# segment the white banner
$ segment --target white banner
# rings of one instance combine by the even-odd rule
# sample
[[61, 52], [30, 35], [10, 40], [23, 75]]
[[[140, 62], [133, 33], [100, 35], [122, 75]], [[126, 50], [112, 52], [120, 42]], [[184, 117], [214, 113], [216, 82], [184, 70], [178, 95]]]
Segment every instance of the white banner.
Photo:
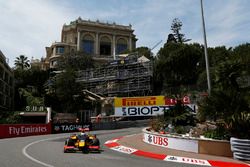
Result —
[[207, 160], [197, 159], [184, 157], [174, 156], [169, 156], [169, 155], [163, 160], [168, 161], [175, 162], [184, 163], [196, 165], [208, 166], [212, 166], [210, 164]]
[[160, 136], [146, 133], [144, 133], [143, 140], [145, 142], [154, 145], [163, 147], [168, 148], [185, 151], [193, 152], [198, 153], [198, 141], [196, 140], [192, 140], [179, 138], [169, 137]]
[[128, 154], [131, 154], [137, 151], [137, 149], [132, 149], [134, 148], [126, 147], [121, 145], [119, 146], [113, 147], [110, 149], [116, 150], [116, 151]]
[[169, 108], [166, 106], [140, 106], [138, 107], [116, 107], [115, 110], [115, 115], [118, 116], [151, 116], [162, 115], [164, 109], [166, 110]]

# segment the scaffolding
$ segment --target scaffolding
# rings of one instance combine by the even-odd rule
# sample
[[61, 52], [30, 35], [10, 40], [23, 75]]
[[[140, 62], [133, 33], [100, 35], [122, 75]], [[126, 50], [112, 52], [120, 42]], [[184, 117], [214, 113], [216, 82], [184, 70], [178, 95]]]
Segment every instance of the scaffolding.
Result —
[[146, 62], [138, 61], [138, 57], [134, 56], [129, 56], [125, 58], [118, 59], [108, 63], [108, 65], [97, 68], [80, 71], [77, 72], [77, 77], [76, 81], [82, 84], [84, 88], [94, 93], [102, 95], [107, 97], [122, 96], [144, 96], [152, 94], [152, 89], [151, 82], [153, 73], [152, 67], [152, 63], [149, 61]]

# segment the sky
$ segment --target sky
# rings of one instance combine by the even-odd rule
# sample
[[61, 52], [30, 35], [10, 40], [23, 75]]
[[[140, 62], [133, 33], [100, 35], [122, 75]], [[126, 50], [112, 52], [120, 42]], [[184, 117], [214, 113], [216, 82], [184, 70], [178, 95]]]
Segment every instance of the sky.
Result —
[[[40, 59], [46, 56], [45, 46], [50, 46], [55, 41], [59, 42], [63, 25], [75, 20], [80, 17], [84, 20], [89, 20], [96, 21], [97, 19], [103, 22], [115, 22], [122, 25], [127, 25], [131, 24], [135, 34], [138, 39], [137, 43], [137, 47], [144, 46], [151, 48], [162, 40], [160, 44], [151, 51], [156, 54], [166, 41], [169, 33], [171, 33], [171, 25], [174, 18], [178, 18], [183, 24], [181, 32], [185, 35], [186, 38], [191, 39], [190, 43], [204, 43], [203, 38], [201, 17], [200, 0], [0, 0], [0, 49], [7, 59], [10, 66], [13, 67], [15, 58], [20, 55], [24, 55], [31, 59]], [[250, 0], [203, 0], [203, 4], [208, 47], [224, 46], [231, 47], [250, 42]]]

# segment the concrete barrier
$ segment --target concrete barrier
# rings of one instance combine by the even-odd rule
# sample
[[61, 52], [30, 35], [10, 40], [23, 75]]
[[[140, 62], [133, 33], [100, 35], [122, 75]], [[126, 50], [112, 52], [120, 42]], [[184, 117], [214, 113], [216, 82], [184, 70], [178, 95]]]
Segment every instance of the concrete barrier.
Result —
[[204, 139], [200, 138], [190, 137], [185, 137], [181, 135], [164, 134], [160, 134], [156, 132], [152, 132], [147, 130], [147, 128], [145, 128], [141, 131], [143, 131], [143, 140], [144, 142], [149, 144], [167, 148], [197, 153], [204, 154], [208, 154], [212, 155], [221, 156], [232, 157], [232, 152], [230, 148], [230, 142], [228, 141], [220, 140], [216, 140], [204, 138]]

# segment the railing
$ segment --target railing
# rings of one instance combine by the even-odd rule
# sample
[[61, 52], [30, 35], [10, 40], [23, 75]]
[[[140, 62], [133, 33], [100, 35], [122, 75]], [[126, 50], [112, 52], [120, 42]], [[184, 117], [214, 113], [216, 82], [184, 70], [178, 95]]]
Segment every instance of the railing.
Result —
[[246, 139], [241, 139], [233, 138], [233, 136], [230, 140], [231, 145], [231, 149], [233, 153], [234, 158], [237, 159], [242, 160], [246, 160], [250, 161], [250, 140]]

